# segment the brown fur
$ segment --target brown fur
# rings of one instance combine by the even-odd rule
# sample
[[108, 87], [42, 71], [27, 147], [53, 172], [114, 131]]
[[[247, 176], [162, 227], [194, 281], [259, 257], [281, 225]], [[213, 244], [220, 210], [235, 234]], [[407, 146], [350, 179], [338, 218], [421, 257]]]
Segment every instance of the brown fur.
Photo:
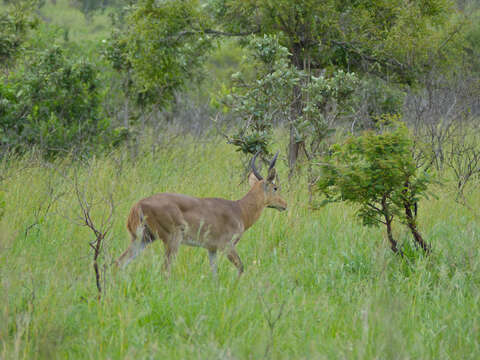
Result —
[[250, 190], [242, 199], [234, 201], [218, 198], [198, 198], [180, 194], [166, 193], [157, 194], [139, 201], [131, 209], [127, 222], [127, 228], [131, 238], [131, 243], [127, 250], [117, 259], [117, 265], [124, 267], [143, 250], [147, 244], [157, 238], [161, 239], [165, 246], [165, 270], [169, 271], [171, 262], [181, 244], [203, 247], [208, 250], [213, 273], [216, 275], [216, 257], [217, 251], [224, 251], [229, 259], [238, 269], [240, 275], [243, 271], [243, 265], [235, 247], [243, 233], [257, 221], [265, 207], [272, 207], [283, 211], [288, 206], [278, 193], [278, 188], [273, 182], [276, 173], [272, 168], [267, 179], [258, 180], [253, 173], [249, 175]]

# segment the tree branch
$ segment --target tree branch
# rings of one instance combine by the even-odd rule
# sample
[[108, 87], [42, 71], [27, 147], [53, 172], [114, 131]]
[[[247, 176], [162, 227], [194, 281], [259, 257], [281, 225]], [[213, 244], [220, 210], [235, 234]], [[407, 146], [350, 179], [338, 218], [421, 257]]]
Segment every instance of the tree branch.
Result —
[[360, 56], [363, 59], [369, 62], [374, 63], [378, 63], [386, 65], [391, 67], [398, 68], [404, 70], [408, 69], [408, 66], [402, 63], [396, 59], [392, 57], [389, 59], [382, 59], [366, 54], [351, 43], [342, 41], [332, 40], [328, 41], [332, 43], [341, 47], [346, 51], [348, 51]]
[[160, 41], [167, 41], [173, 38], [177, 41], [181, 38], [187, 36], [204, 34], [216, 36], [235, 37], [240, 37], [247, 36], [260, 33], [260, 27], [253, 30], [242, 32], [227, 32], [211, 29], [195, 29], [182, 31], [176, 34], [171, 35], [165, 38], [160, 39]]

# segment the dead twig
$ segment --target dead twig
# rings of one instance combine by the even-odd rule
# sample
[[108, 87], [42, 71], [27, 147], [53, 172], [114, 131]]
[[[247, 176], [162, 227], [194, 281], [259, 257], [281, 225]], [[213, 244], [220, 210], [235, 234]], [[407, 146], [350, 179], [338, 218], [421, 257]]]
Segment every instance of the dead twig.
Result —
[[[80, 207], [80, 224], [89, 228], [94, 233], [95, 239], [89, 242], [89, 246], [93, 251], [93, 266], [95, 274], [96, 285], [98, 292], [98, 300], [101, 300], [102, 290], [102, 276], [99, 264], [99, 258], [103, 249], [105, 239], [113, 224], [112, 220], [115, 208], [112, 194], [110, 193], [102, 198], [99, 202], [96, 203], [92, 200], [87, 200], [86, 191], [82, 189], [79, 183], [77, 174], [75, 172], [74, 181], [74, 188], [75, 196]], [[108, 207], [108, 211], [101, 216], [100, 222], [95, 223], [92, 218], [91, 213], [94, 205], [101, 203], [107, 202]], [[105, 266], [103, 272], [105, 275]], [[103, 283], [105, 284], [105, 279], [103, 279]]]
[[264, 294], [259, 294], [259, 299], [262, 305], [262, 309], [263, 315], [267, 323], [269, 330], [269, 340], [265, 349], [264, 358], [268, 358], [271, 350], [274, 346], [274, 335], [275, 329], [278, 323], [284, 312], [285, 306], [287, 302], [286, 298], [281, 304], [277, 312], [275, 313], [273, 305], [267, 304], [263, 295]]

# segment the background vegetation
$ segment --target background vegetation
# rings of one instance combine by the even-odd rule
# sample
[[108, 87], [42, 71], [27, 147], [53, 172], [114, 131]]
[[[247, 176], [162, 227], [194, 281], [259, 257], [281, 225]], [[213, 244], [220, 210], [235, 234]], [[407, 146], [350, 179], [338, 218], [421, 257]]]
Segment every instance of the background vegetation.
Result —
[[[480, 355], [480, 280], [478, 236], [480, 153], [480, 10], [476, 1], [292, 1], [24, 0], [0, 2], [0, 358], [199, 358], [237, 359], [250, 358], [384, 358], [477, 359]], [[239, 280], [231, 263], [221, 256], [218, 281], [211, 278], [205, 250], [183, 246], [168, 278], [161, 273], [163, 245], [157, 241], [124, 271], [116, 272], [109, 265], [129, 244], [124, 222], [131, 205], [142, 197], [163, 191], [238, 199], [246, 192], [246, 164], [259, 149], [264, 160], [280, 148], [279, 177], [289, 209], [283, 213], [267, 209], [237, 247], [247, 270]], [[390, 220], [388, 234], [372, 225]], [[393, 238], [398, 255], [389, 250]]]

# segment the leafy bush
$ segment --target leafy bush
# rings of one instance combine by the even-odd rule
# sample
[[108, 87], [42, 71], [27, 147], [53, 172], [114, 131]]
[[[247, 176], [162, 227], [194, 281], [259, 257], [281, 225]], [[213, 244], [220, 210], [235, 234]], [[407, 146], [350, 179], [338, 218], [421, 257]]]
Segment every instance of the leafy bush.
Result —
[[50, 156], [60, 152], [65, 152], [74, 149], [85, 150], [96, 145], [109, 142], [109, 123], [101, 114], [101, 100], [97, 81], [98, 73], [94, 65], [86, 61], [69, 59], [61, 48], [55, 46], [39, 53], [31, 63], [27, 63], [5, 82], [0, 82], [0, 142], [3, 148], [9, 148], [21, 152], [32, 146], [36, 146]]

